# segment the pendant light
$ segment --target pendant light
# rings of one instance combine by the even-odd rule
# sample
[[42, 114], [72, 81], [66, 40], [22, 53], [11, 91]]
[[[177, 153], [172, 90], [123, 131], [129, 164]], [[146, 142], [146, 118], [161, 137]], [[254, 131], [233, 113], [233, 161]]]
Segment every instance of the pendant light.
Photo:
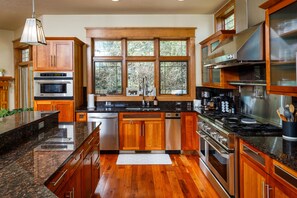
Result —
[[20, 42], [22, 43], [26, 43], [30, 45], [46, 45], [46, 41], [43, 29], [42, 24], [40, 20], [36, 19], [35, 14], [35, 9], [34, 0], [32, 0], [32, 18], [27, 18], [26, 21], [21, 38]]

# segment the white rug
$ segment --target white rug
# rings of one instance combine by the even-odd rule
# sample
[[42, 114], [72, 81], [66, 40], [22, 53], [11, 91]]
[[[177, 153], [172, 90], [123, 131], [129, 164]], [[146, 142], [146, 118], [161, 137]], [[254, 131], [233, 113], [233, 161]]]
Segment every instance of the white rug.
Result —
[[119, 165], [154, 165], [158, 164], [165, 165], [171, 165], [172, 163], [170, 158], [168, 154], [119, 154], [118, 157], [116, 164]]

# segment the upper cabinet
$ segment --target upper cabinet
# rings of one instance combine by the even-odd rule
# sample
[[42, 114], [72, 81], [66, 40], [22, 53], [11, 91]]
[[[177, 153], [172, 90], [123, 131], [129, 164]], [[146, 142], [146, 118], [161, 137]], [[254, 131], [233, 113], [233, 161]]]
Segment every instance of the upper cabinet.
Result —
[[41, 46], [36, 46], [33, 51], [33, 62], [34, 70], [37, 71], [72, 71], [74, 70], [74, 66], [76, 59], [76, 53], [78, 50], [81, 51], [81, 47], [83, 43], [77, 39], [73, 38], [47, 38], [47, 45]]
[[209, 54], [214, 51], [214, 50], [220, 43], [223, 40], [234, 35], [235, 34], [235, 30], [221, 30], [207, 38], [201, 42], [200, 43], [201, 47], [201, 51], [202, 69], [201, 68], [202, 76], [202, 85], [205, 87], [223, 88], [227, 88], [231, 89], [236, 87], [229, 85], [227, 81], [237, 80], [238, 76], [237, 72], [235, 70], [229, 69], [217, 69], [210, 66], [211, 67], [208, 66]]
[[268, 93], [273, 94], [280, 94], [284, 95], [297, 96], [297, 68], [296, 62], [297, 44], [297, 17], [296, 12], [297, 8], [297, 4], [296, 0], [284, 0], [280, 1], [270, 0], [261, 5], [260, 7], [266, 9], [266, 57], [267, 63], [266, 67], [267, 89]]

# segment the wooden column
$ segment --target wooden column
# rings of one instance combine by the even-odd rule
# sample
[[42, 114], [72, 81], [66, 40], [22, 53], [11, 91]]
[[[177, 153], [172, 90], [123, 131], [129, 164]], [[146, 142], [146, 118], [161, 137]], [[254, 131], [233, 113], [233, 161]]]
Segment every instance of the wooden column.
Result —
[[10, 83], [9, 81], [13, 80], [13, 78], [8, 76], [4, 76], [6, 77], [0, 77], [0, 109], [8, 109], [9, 105], [9, 96], [8, 98], [9, 90], [9, 83]]

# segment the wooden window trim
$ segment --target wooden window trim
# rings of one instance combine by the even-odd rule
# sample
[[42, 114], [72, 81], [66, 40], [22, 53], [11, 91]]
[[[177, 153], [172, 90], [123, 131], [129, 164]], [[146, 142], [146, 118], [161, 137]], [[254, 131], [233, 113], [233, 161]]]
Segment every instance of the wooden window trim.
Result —
[[[155, 63], [155, 83], [158, 100], [163, 101], [186, 101], [193, 100], [196, 96], [196, 90], [195, 57], [195, 28], [186, 28], [86, 28], [87, 41], [88, 45], [87, 51], [88, 71], [88, 76], [93, 76], [93, 61], [103, 61], [107, 60], [122, 61], [122, 68], [123, 70], [122, 77], [123, 95], [103, 96], [96, 95], [96, 101], [141, 101], [143, 96], [125, 96], [125, 89], [127, 86], [127, 61], [151, 61]], [[159, 61], [188, 61], [188, 94], [180, 96], [172, 95], [159, 95], [160, 73]], [[94, 57], [93, 55], [94, 40], [98, 39], [103, 40], [122, 40], [122, 57]], [[135, 57], [127, 56], [126, 48], [127, 48], [127, 40], [154, 40], [155, 56], [141, 57]], [[164, 40], [187, 40], [187, 56], [168, 56], [160, 57], [159, 50], [159, 41]], [[93, 93], [94, 87], [93, 78], [88, 78], [88, 82], [87, 93]], [[149, 100], [153, 100], [153, 96], [145, 98]]]
[[[214, 28], [216, 32], [222, 30], [226, 29], [225, 28], [224, 20], [228, 17], [233, 14], [235, 14], [235, 5], [235, 1], [234, 0], [230, 0], [229, 2], [222, 7], [215, 13], [214, 18]], [[236, 19], [235, 15], [234, 16], [234, 24], [236, 20]]]

